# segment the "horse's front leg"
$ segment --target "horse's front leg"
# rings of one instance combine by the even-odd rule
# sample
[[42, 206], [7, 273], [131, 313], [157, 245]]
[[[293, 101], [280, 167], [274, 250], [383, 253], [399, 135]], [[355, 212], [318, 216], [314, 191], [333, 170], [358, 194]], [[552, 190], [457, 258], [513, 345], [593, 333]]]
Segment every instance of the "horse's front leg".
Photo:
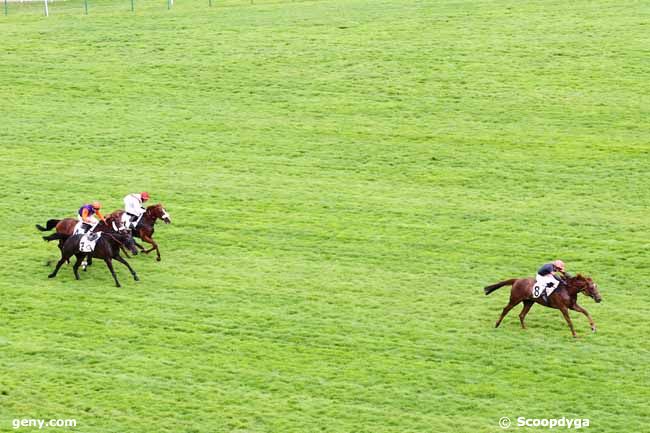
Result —
[[574, 329], [571, 319], [569, 315], [568, 308], [564, 306], [560, 308], [560, 309], [571, 331], [574, 338], [577, 338], [577, 335]]
[[106, 264], [110, 271], [115, 281], [116, 285], [116, 287], [121, 287], [121, 286], [117, 278], [116, 274], [112, 265], [112, 259], [109, 257], [108, 257], [104, 259]]
[[131, 255], [130, 257], [128, 250], [123, 246], [125, 245], [120, 245], [120, 250], [125, 254], [126, 258], [131, 258]]
[[161, 261], [161, 258], [159, 249], [157, 244], [153, 239], [152, 237], [148, 235], [144, 235], [143, 240], [151, 244], [153, 248], [147, 249], [149, 250], [143, 251], [147, 254], [154, 250], [156, 250], [157, 254], [157, 261]]
[[595, 323], [590, 315], [587, 310], [575, 303], [573, 307], [570, 307], [574, 310], [583, 314], [588, 318], [592, 331], [592, 332], [596, 332], [596, 327]]
[[118, 255], [113, 258], [121, 263], [122, 263], [128, 268], [132, 275], [135, 281], [139, 281], [139, 279], [135, 271], [125, 259]]

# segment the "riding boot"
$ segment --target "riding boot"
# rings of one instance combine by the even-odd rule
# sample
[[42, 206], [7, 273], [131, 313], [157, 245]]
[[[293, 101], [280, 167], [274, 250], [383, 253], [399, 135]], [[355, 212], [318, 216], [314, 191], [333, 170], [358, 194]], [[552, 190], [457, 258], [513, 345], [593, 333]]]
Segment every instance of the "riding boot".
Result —
[[126, 228], [133, 229], [136, 227], [138, 216], [127, 212], [128, 218], [128, 227]]
[[549, 304], [549, 300], [548, 295], [545, 290], [541, 295], [543, 302], [544, 300], [544, 304], [547, 305]]

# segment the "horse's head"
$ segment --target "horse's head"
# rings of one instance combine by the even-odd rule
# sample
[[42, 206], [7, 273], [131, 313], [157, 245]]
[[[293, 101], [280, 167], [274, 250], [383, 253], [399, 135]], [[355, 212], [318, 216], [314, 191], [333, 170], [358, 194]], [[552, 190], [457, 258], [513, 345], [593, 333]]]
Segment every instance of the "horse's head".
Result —
[[582, 291], [588, 296], [592, 298], [596, 303], [600, 303], [603, 300], [598, 290], [598, 286], [593, 280], [592, 278], [583, 276], [579, 273], [576, 277], [570, 278], [575, 285], [578, 290], [578, 292]]
[[158, 203], [159, 204], [153, 205], [148, 207], [147, 210], [154, 219], [161, 219], [167, 224], [171, 223], [171, 219], [170, 216], [165, 209], [162, 204]]
[[133, 255], [137, 255], [138, 254], [138, 250], [136, 247], [135, 242], [129, 230], [125, 229], [124, 231], [120, 231], [119, 234], [120, 240], [125, 248], [127, 248]]
[[122, 211], [116, 211], [108, 215], [106, 218], [105, 217], [108, 227], [112, 228], [116, 232], [124, 232], [128, 231], [123, 216], [126, 213]]

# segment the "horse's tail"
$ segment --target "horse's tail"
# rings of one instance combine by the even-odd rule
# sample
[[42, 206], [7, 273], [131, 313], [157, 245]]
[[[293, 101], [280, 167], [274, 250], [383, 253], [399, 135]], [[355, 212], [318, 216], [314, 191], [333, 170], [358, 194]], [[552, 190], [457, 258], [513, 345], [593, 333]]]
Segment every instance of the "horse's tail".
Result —
[[66, 240], [69, 236], [65, 234], [56, 232], [58, 233], [54, 233], [48, 236], [43, 236], [43, 239], [46, 241], [61, 240]]
[[501, 287], [514, 284], [517, 279], [511, 279], [503, 281], [489, 286], [484, 287], [485, 294], [488, 295]]
[[38, 224], [36, 224], [36, 228], [41, 231], [47, 231], [51, 230], [56, 227], [56, 225], [61, 221], [57, 219], [51, 219], [46, 222], [46, 227], [44, 227]]

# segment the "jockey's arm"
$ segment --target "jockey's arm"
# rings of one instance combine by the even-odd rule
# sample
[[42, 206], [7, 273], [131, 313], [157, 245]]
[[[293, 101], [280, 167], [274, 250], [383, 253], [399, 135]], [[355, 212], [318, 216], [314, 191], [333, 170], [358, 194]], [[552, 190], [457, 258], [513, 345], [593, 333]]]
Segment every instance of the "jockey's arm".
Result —
[[563, 281], [568, 278], [568, 274], [562, 271], [557, 271], [553, 273], [554, 277], [559, 281]]
[[95, 213], [100, 220], [105, 223], [106, 223], [106, 221], [103, 215], [97, 210], [96, 212], [95, 210]]

